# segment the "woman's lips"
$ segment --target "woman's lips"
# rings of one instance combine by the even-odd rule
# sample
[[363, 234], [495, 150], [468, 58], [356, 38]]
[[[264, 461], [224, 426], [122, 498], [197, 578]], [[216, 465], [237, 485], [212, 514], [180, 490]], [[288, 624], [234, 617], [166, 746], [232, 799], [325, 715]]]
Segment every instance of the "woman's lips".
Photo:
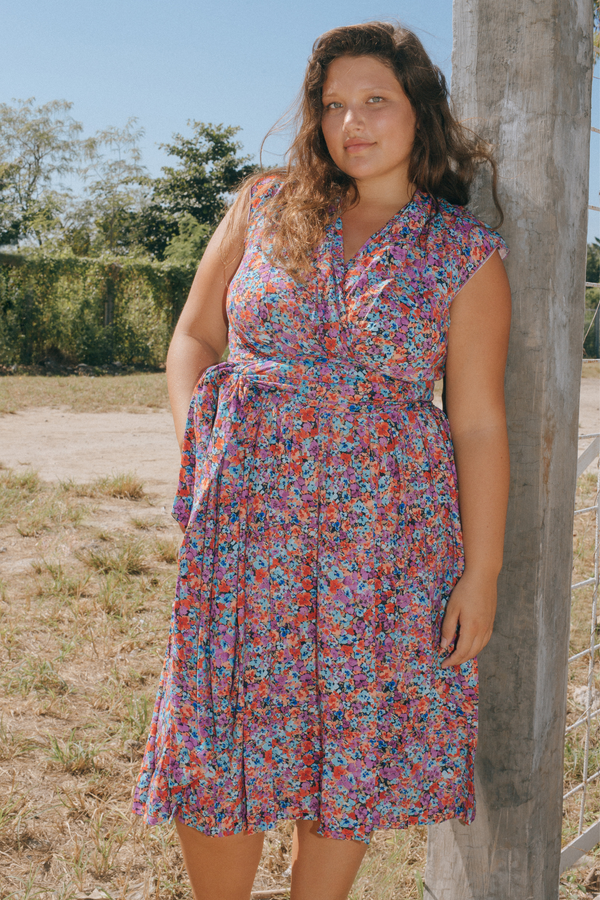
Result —
[[344, 150], [352, 152], [351, 151], [357, 152], [365, 149], [373, 145], [373, 142], [366, 142], [362, 141], [360, 142], [353, 142], [344, 146]]

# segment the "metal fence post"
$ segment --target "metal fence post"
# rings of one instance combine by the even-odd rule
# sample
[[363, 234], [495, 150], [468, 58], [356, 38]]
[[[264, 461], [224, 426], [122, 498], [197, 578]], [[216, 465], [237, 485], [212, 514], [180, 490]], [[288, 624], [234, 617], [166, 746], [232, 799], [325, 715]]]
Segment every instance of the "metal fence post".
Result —
[[[576, 481], [578, 402], [582, 352], [583, 312], [580, 289], [585, 277], [585, 260], [592, 63], [592, 2], [583, 0], [454, 0], [454, 32], [452, 92], [460, 119], [494, 143], [501, 170], [500, 192], [506, 218], [502, 232], [512, 250], [507, 262], [513, 294], [513, 325], [506, 382], [512, 474], [510, 504], [496, 628], [492, 640], [480, 658], [480, 734], [476, 765], [476, 822], [464, 827], [455, 820], [430, 827], [425, 898], [437, 900], [553, 900], [558, 897], [574, 490]], [[494, 223], [493, 209], [482, 200], [485, 192], [475, 191], [473, 208], [486, 222]]]

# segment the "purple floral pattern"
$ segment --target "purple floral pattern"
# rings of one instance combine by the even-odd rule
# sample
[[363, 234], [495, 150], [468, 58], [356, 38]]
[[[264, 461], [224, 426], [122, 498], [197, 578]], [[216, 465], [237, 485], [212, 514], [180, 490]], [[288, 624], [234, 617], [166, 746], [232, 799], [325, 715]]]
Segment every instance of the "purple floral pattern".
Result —
[[457, 818], [468, 824], [474, 819], [473, 764], [477, 730], [477, 661], [444, 670], [438, 640], [447, 599], [464, 566], [452, 441], [446, 416], [432, 402], [433, 382], [444, 373], [450, 303], [456, 293], [496, 248], [506, 256], [505, 242], [464, 209], [444, 202], [431, 219], [431, 198], [421, 191], [344, 265], [341, 218], [332, 222], [314, 256], [314, 275], [301, 285], [270, 262], [261, 242], [265, 201], [280, 184], [268, 176], [253, 189], [245, 254], [228, 294], [230, 358], [204, 371], [191, 400], [183, 449], [181, 475], [173, 513], [185, 529], [170, 635], [149, 738], [133, 807], [151, 825], [176, 816], [208, 836], [269, 829], [278, 819], [319, 818], [321, 836], [369, 841], [373, 830]]

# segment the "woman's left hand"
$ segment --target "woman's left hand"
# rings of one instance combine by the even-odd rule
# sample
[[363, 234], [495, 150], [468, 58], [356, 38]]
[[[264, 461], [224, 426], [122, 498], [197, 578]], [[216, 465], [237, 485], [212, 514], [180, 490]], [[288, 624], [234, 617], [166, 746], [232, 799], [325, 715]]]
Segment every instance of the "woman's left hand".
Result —
[[442, 626], [440, 649], [446, 649], [453, 641], [459, 628], [458, 638], [453, 652], [442, 662], [442, 668], [457, 666], [476, 656], [486, 645], [491, 637], [496, 610], [497, 596], [497, 576], [471, 573], [465, 571], [455, 586], [448, 602]]

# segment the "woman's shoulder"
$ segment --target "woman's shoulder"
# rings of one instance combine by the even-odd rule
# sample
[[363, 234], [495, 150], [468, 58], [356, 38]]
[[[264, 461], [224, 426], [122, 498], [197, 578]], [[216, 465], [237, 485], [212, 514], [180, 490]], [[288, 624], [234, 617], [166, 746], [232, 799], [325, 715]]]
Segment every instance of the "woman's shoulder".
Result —
[[496, 248], [499, 252], [501, 257], [505, 258], [509, 251], [506, 243], [497, 231], [487, 225], [465, 206], [454, 205], [445, 199], [440, 199], [438, 212], [436, 216], [436, 230], [440, 238], [447, 244], [456, 248], [461, 256], [478, 256], [482, 253], [486, 256]]
[[250, 211], [253, 213], [268, 199], [272, 197], [279, 191], [283, 184], [284, 179], [282, 173], [276, 171], [259, 175], [252, 184], [250, 190]]

